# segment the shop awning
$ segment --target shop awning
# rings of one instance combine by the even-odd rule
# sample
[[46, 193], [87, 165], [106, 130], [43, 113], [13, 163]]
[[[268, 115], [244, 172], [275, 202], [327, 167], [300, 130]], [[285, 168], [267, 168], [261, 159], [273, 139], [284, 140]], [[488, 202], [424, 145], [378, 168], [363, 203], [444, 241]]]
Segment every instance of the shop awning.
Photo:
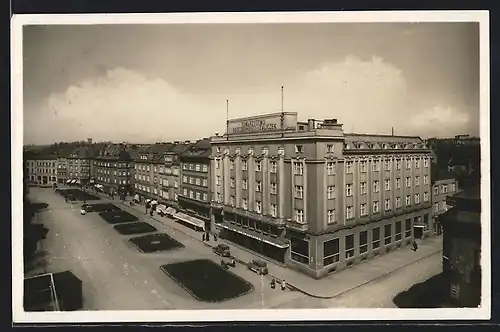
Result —
[[169, 207], [166, 209], [166, 213], [171, 214], [172, 214], [172, 215], [176, 213], [176, 210], [174, 208], [170, 207]]
[[240, 229], [236, 227], [232, 227], [231, 225], [223, 224], [219, 224], [219, 226], [226, 229], [246, 236], [257, 240], [271, 245], [280, 248], [286, 248], [290, 245], [289, 244], [276, 241], [269, 240], [262, 237], [257, 234], [253, 234], [254, 232], [249, 231], [245, 230], [245, 231]]
[[104, 186], [100, 184], [98, 184], [94, 185], [98, 188], [102, 188]]
[[190, 216], [186, 214], [179, 212], [175, 214], [174, 213], [173, 217], [180, 220], [195, 226], [198, 227], [203, 228], [201, 229], [205, 230], [205, 222], [196, 218]]
[[427, 226], [420, 224], [415, 224], [414, 227], [420, 228], [424, 228]]
[[147, 203], [151, 202], [151, 198], [150, 200], [149, 198], [145, 200], [145, 203]]
[[77, 180], [71, 180], [73, 181], [70, 183], [75, 184], [77, 183]]
[[161, 211], [166, 212], [167, 210], [167, 209], [166, 205], [162, 204], [159, 204], [156, 209], [158, 210], [156, 211]]
[[66, 185], [67, 184], [71, 183], [72, 180], [70, 179], [66, 181]]

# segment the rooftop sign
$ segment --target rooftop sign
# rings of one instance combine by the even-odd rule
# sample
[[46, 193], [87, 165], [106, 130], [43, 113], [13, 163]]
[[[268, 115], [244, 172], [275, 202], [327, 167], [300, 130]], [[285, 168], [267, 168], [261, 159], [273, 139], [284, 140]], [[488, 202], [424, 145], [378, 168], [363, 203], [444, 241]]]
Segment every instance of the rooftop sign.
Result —
[[[230, 120], [228, 126], [228, 134], [239, 134], [280, 131], [282, 128], [282, 113], [275, 113], [260, 116]], [[297, 123], [297, 114], [295, 113], [285, 112], [287, 113], [283, 113], [283, 130], [296, 129]]]

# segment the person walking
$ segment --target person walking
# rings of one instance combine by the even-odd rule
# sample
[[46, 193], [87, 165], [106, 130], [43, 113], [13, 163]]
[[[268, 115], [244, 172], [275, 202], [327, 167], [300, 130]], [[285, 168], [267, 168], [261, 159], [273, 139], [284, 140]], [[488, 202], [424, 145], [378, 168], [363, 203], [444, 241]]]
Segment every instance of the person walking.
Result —
[[217, 234], [215, 233], [213, 234], [214, 240], [216, 243], [217, 241]]
[[205, 233], [203, 233], [202, 236], [202, 242], [206, 241], [205, 240]]
[[414, 241], [413, 244], [413, 251], [415, 251], [415, 253], [418, 249], [418, 245], [416, 241]]
[[283, 279], [281, 283], [281, 290], [284, 291], [286, 290], [286, 281]]
[[270, 284], [271, 289], [275, 289], [276, 285], [276, 282], [274, 278], [273, 278]]

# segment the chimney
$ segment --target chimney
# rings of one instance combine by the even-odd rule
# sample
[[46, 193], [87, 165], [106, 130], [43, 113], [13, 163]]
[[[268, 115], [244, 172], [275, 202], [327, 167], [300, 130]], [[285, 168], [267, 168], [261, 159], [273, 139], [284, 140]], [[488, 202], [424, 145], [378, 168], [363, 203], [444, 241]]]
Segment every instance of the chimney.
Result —
[[311, 131], [315, 129], [315, 120], [313, 119], [308, 119], [307, 122], [308, 123], [307, 128], [308, 131]]
[[191, 143], [190, 140], [185, 140], [185, 142], [186, 144], [190, 144]]

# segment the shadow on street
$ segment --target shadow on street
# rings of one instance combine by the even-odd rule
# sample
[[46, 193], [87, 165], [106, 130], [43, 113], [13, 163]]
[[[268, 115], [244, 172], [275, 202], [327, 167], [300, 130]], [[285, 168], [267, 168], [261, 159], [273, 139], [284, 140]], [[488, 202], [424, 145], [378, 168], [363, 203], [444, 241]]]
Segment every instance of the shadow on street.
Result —
[[409, 289], [398, 294], [394, 297], [393, 302], [398, 308], [434, 308], [453, 307], [447, 300], [447, 289], [444, 277], [442, 273], [434, 276], [421, 283], [415, 284]]

